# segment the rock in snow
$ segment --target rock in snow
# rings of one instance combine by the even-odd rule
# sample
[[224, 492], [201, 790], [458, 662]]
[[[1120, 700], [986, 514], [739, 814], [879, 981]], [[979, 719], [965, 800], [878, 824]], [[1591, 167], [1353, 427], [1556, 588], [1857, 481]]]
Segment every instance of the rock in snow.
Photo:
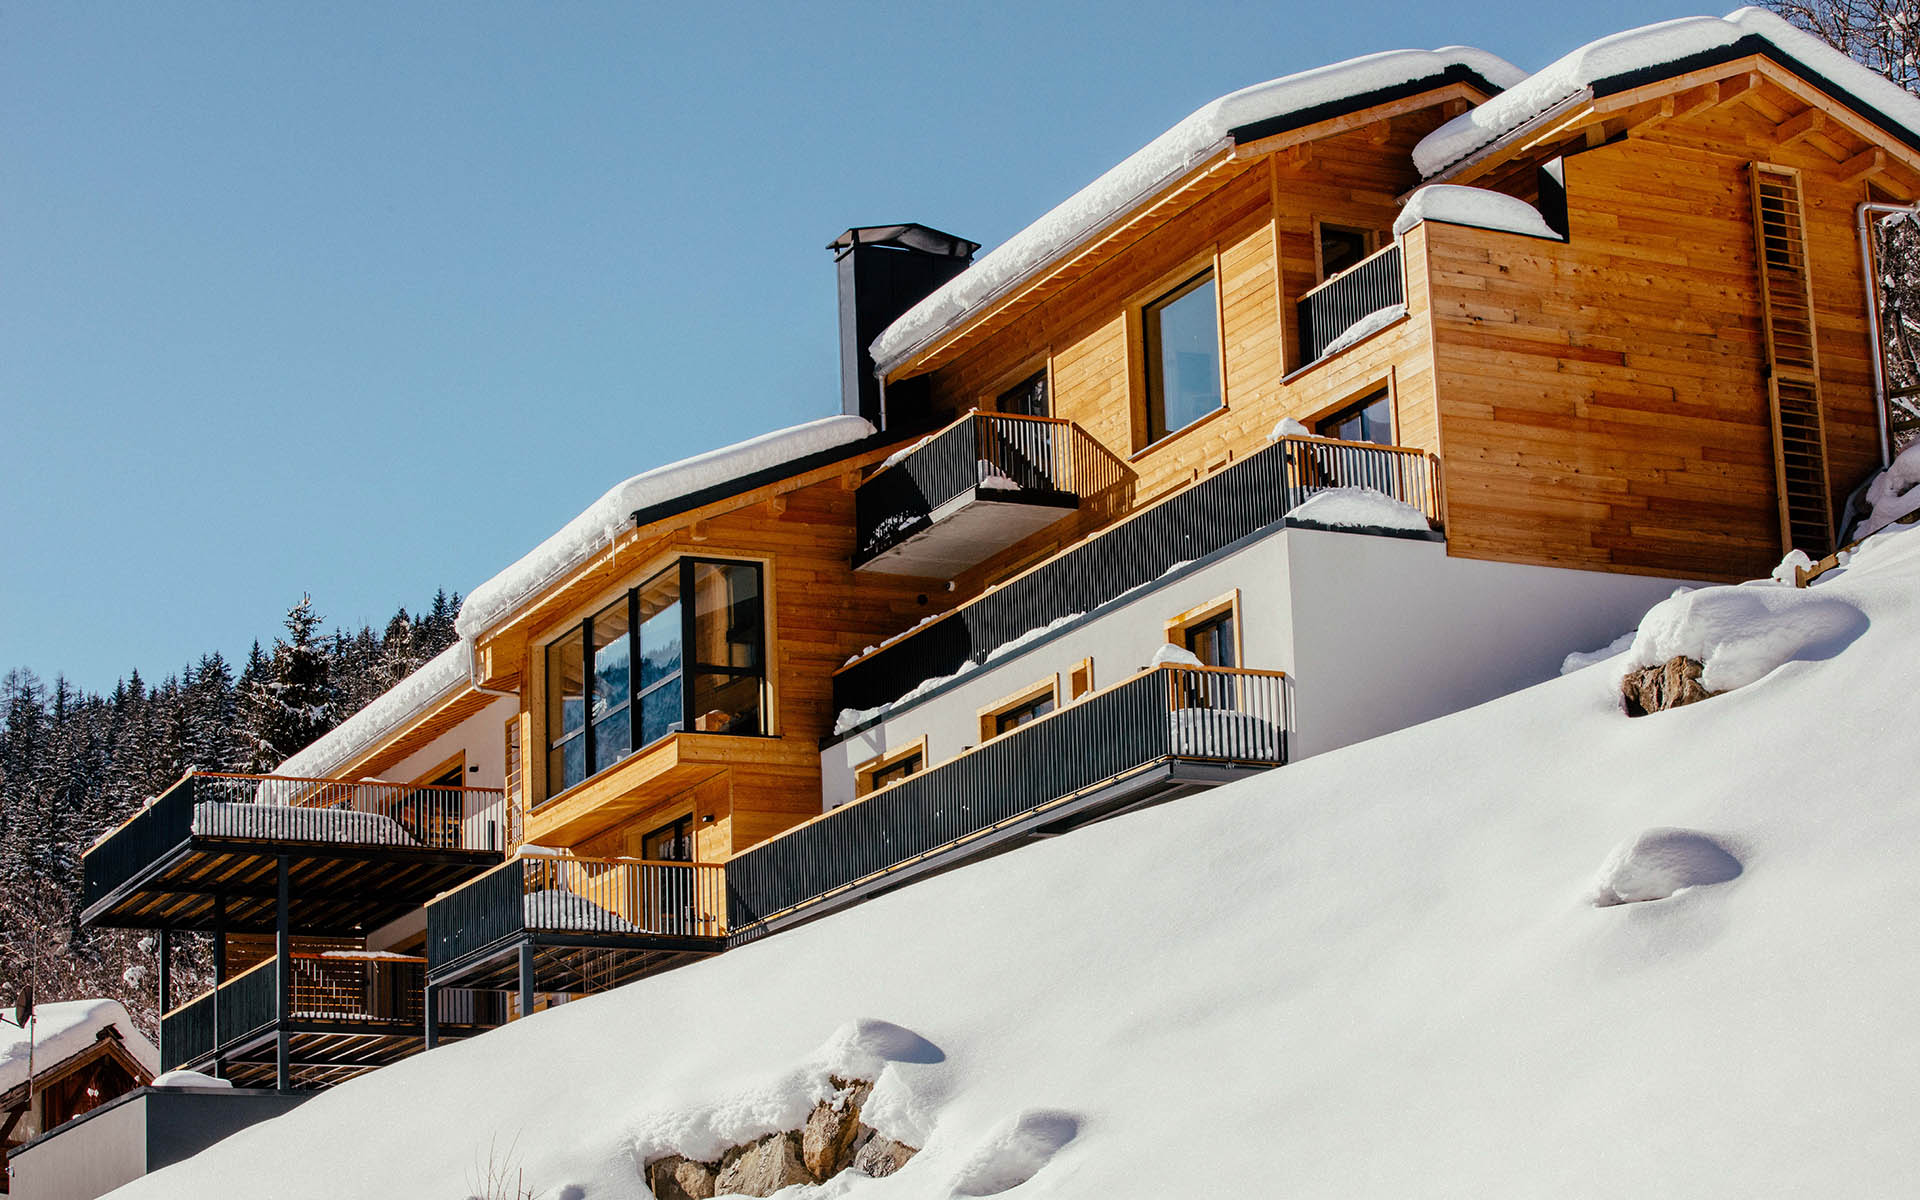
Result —
[[1730, 881], [1742, 873], [1742, 863], [1721, 844], [1706, 834], [1678, 828], [1652, 828], [1616, 847], [1600, 869], [1593, 903], [1599, 907], [1666, 899], [1684, 889]]
[[1721, 693], [1751, 684], [1789, 661], [1825, 659], [1840, 651], [1866, 627], [1866, 618], [1856, 606], [1814, 590], [1745, 585], [1736, 587], [1710, 587], [1678, 594], [1655, 606], [1644, 616], [1632, 646], [1628, 669], [1660, 667], [1677, 658], [1693, 659], [1704, 667], [1699, 682], [1708, 692]]

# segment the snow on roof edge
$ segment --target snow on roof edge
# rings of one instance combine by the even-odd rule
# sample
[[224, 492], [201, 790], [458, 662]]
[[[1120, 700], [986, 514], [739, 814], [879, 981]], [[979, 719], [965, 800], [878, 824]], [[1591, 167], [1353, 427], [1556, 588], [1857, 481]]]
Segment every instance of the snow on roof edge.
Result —
[[848, 446], [876, 433], [873, 426], [860, 416], [836, 415], [765, 434], [645, 471], [618, 484], [537, 547], [469, 593], [455, 623], [460, 637], [473, 641], [501, 623], [530, 598], [577, 569], [615, 540], [630, 525], [634, 512], [754, 472], [786, 465], [819, 453]]
[[470, 644], [465, 638], [458, 640], [316, 741], [279, 764], [273, 774], [326, 779], [341, 766], [469, 685], [467, 654]]
[[1061, 254], [1094, 235], [1140, 201], [1228, 143], [1233, 129], [1440, 75], [1462, 66], [1501, 88], [1525, 78], [1525, 73], [1502, 58], [1471, 47], [1451, 46], [1436, 49], [1386, 51], [1304, 71], [1244, 88], [1204, 105], [993, 250], [903, 314], [877, 337], [869, 348], [880, 372], [888, 372]]
[[[33, 1065], [36, 1075], [88, 1049], [108, 1026], [117, 1028], [123, 1048], [151, 1074], [159, 1070], [159, 1052], [139, 1030], [120, 1001], [109, 999], [86, 999], [45, 1003], [35, 1006]], [[26, 1080], [29, 1060], [26, 1031], [7, 1023], [0, 1023], [0, 1092], [10, 1091]]]
[[1538, 116], [1597, 83], [1733, 46], [1748, 36], [1758, 38], [1838, 86], [1857, 101], [1920, 138], [1920, 99], [1839, 51], [1766, 10], [1747, 6], [1720, 17], [1689, 17], [1647, 25], [1602, 37], [1579, 47], [1432, 132], [1413, 148], [1414, 162], [1423, 179], [1431, 179], [1496, 146]]

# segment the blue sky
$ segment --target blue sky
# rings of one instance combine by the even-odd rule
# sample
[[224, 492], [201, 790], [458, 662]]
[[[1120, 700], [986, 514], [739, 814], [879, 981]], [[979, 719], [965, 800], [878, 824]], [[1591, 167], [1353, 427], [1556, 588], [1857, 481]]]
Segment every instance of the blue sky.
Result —
[[485, 580], [626, 475], [697, 451], [838, 410], [832, 236], [850, 225], [917, 220], [993, 246], [1200, 104], [1240, 86], [1373, 50], [1467, 42], [1532, 68], [1595, 36], [1700, 9], [1630, 1], [1607, 6], [1143, 5], [1111, 3], [992, 6], [12, 3], [0, 15], [0, 671], [19, 665], [105, 691], [134, 667], [154, 680], [212, 648], [237, 658], [306, 591], [330, 623], [355, 627]]

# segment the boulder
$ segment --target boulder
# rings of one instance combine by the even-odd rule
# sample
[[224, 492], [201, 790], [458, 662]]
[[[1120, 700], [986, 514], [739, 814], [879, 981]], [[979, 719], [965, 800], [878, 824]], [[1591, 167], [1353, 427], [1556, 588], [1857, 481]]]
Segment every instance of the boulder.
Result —
[[915, 1148], [863, 1127], [863, 1136], [854, 1156], [852, 1168], [875, 1178], [888, 1176], [896, 1172], [919, 1151]]
[[673, 1155], [650, 1162], [646, 1169], [647, 1183], [656, 1200], [711, 1200], [716, 1194], [716, 1164], [699, 1162], [677, 1155]]
[[1703, 665], [1696, 659], [1677, 655], [1661, 665], [1631, 670], [1622, 679], [1621, 692], [1627, 715], [1635, 717], [1658, 712], [1707, 699], [1716, 694], [1707, 690], [1701, 683]]
[[788, 1186], [815, 1182], [807, 1170], [800, 1153], [800, 1135], [792, 1132], [775, 1132], [746, 1145], [733, 1148], [724, 1156], [714, 1187], [714, 1195], [739, 1195], [765, 1198]]
[[860, 1109], [873, 1087], [868, 1081], [833, 1079], [835, 1095], [818, 1103], [801, 1132], [802, 1161], [815, 1182], [822, 1182], [847, 1168], [851, 1164], [856, 1138], [860, 1131]]

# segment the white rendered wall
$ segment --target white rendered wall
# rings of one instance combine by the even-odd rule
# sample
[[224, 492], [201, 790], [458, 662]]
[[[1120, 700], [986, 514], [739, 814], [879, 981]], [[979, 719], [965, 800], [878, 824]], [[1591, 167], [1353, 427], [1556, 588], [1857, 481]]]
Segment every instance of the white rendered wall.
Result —
[[1457, 711], [1553, 676], [1567, 652], [1597, 648], [1634, 627], [1647, 609], [1670, 593], [1680, 580], [1450, 558], [1439, 541], [1289, 527], [1169, 583], [1156, 585], [1112, 612], [964, 675], [960, 683], [905, 708], [822, 751], [824, 807], [831, 808], [854, 797], [856, 766], [927, 737], [927, 765], [936, 765], [979, 741], [977, 710], [1056, 673], [1064, 690], [1068, 671], [1083, 658], [1093, 657], [1095, 690], [1104, 689], [1145, 667], [1164, 640], [1167, 619], [1239, 589], [1243, 666], [1286, 671], [1290, 677], [1293, 730], [1289, 757], [1302, 758]]
[[146, 1174], [147, 1131], [145, 1098], [136, 1098], [87, 1118], [86, 1125], [66, 1130], [9, 1160], [12, 1173], [10, 1200], [92, 1200]]
[[[517, 697], [496, 697], [487, 706], [440, 735], [419, 750], [380, 773], [382, 779], [413, 783], [456, 754], [464, 754], [467, 768], [463, 785], [470, 787], [504, 788], [505, 778], [505, 723], [520, 709]], [[496, 837], [504, 838], [503, 816], [496, 798], [467, 797], [467, 835], [472, 845], [485, 845], [488, 822], [494, 822]]]

